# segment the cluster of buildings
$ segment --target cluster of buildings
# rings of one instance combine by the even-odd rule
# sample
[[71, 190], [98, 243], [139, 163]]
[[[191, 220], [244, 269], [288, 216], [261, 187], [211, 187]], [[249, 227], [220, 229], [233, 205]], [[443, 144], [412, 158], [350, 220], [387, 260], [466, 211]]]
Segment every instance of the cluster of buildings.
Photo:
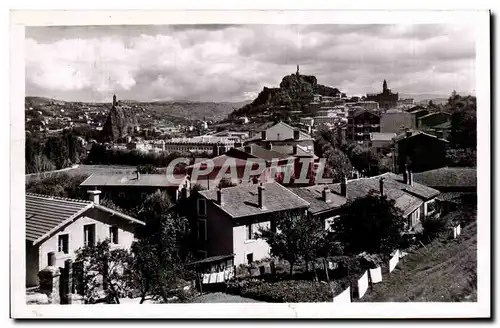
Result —
[[[370, 95], [362, 99], [355, 97], [348, 99], [340, 92], [334, 97], [314, 95], [315, 116], [305, 117], [298, 112], [291, 123], [282, 122], [253, 126], [246, 117], [242, 122], [248, 128], [237, 131], [225, 130], [199, 136], [148, 140], [127, 139], [114, 147], [150, 152], [208, 153], [213, 168], [207, 175], [194, 177], [193, 172], [202, 170], [209, 165], [202, 160], [174, 173], [174, 180], [163, 174], [93, 174], [80, 184], [87, 192], [90, 200], [86, 201], [30, 194], [26, 194], [26, 285], [31, 286], [38, 284], [38, 272], [48, 265], [63, 266], [66, 259], [74, 258], [76, 249], [109, 237], [114, 247], [129, 248], [134, 239], [133, 231], [136, 226], [144, 224], [140, 217], [134, 218], [101, 205], [101, 196], [121, 206], [141, 203], [148, 195], [158, 190], [165, 191], [176, 205], [172, 208], [191, 220], [190, 230], [195, 238], [194, 250], [201, 259], [231, 256], [235, 265], [252, 263], [270, 256], [270, 246], [256, 234], [261, 227], [275, 227], [276, 218], [285, 213], [295, 213], [308, 216], [313, 220], [321, 220], [327, 230], [335, 219], [343, 215], [343, 205], [352, 200], [373, 193], [386, 196], [403, 212], [406, 233], [419, 231], [422, 217], [439, 213], [437, 204], [445, 187], [431, 181], [433, 176], [453, 173], [441, 171], [426, 175], [418, 172], [433, 172], [444, 166], [450, 122], [449, 114], [430, 110], [420, 106], [414, 106], [411, 99], [399, 100], [399, 95], [391, 92], [384, 80], [382, 93]], [[317, 184], [314, 179], [318, 169], [319, 158], [314, 154], [314, 139], [310, 133], [323, 126], [336, 130], [343, 139], [374, 149], [393, 159], [393, 172], [371, 177], [348, 176], [337, 183]], [[265, 163], [265, 169], [251, 176], [245, 175], [248, 162], [256, 159]], [[228, 161], [235, 167], [234, 174], [226, 175]], [[232, 186], [221, 186], [223, 179], [228, 180]], [[307, 182], [302, 181], [304, 171]]]

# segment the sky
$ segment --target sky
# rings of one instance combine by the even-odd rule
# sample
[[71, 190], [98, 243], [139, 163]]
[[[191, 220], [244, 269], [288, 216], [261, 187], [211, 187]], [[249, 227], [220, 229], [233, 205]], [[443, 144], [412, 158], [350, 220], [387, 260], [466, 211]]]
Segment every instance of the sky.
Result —
[[145, 101], [173, 100], [208, 101], [240, 101], [253, 100], [264, 87], [278, 87], [283, 76], [296, 72], [296, 65], [300, 65], [300, 74], [317, 76], [318, 83], [338, 88], [351, 96], [381, 91], [384, 78], [393, 92], [412, 95], [422, 94], [447, 95], [454, 90], [473, 93], [475, 88], [475, 51], [474, 30], [466, 25], [440, 25], [436, 24], [416, 25], [315, 25], [180, 25], [27, 27], [25, 43], [26, 96], [41, 96], [70, 101], [110, 101], [114, 93], [118, 99]]

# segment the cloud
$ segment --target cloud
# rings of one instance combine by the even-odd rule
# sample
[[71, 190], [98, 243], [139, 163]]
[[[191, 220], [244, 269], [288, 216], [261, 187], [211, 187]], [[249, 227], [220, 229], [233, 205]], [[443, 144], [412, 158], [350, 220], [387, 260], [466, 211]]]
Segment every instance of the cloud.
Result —
[[434, 25], [199, 25], [64, 27], [29, 27], [26, 33], [26, 95], [48, 96], [66, 100], [97, 101], [108, 100], [114, 92], [119, 99], [160, 100], [237, 101], [252, 99], [265, 86], [271, 87], [279, 85], [282, 77], [295, 71], [295, 65], [300, 64], [302, 74], [316, 75], [319, 83], [334, 86], [349, 94], [362, 94], [380, 90], [382, 80], [387, 79], [392, 90], [406, 94], [423, 93], [449, 94], [452, 90], [475, 90], [475, 43], [473, 31], [468, 25]]

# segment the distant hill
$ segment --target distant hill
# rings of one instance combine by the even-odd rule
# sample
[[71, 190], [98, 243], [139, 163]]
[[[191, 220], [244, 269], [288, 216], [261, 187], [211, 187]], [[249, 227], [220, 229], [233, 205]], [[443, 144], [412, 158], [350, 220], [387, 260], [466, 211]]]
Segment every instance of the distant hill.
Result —
[[50, 105], [56, 103], [61, 104], [67, 102], [58, 100], [51, 98], [44, 97], [30, 96], [26, 96], [25, 99], [25, 107], [36, 107], [46, 105]]
[[310, 75], [291, 74], [284, 77], [283, 78], [278, 88], [272, 88], [264, 87], [257, 97], [254, 101], [233, 112], [233, 116], [251, 115], [255, 115], [263, 112], [270, 108], [283, 106], [291, 110], [296, 110], [306, 108], [307, 104], [313, 101], [313, 94], [319, 94], [325, 96], [335, 96], [341, 93], [339, 89], [326, 86], [317, 83], [317, 77]]

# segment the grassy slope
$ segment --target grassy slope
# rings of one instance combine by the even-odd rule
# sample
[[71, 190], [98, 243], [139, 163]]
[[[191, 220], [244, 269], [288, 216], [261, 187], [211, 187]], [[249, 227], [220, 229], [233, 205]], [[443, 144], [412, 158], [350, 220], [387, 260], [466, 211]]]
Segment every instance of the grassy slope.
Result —
[[397, 267], [383, 282], [376, 285], [373, 290], [369, 290], [360, 302], [442, 302], [477, 301], [477, 293], [475, 283], [477, 268], [477, 242], [476, 223], [472, 222], [462, 229], [462, 234], [457, 240], [447, 240], [443, 238], [436, 240], [431, 244], [407, 256], [401, 260]]

